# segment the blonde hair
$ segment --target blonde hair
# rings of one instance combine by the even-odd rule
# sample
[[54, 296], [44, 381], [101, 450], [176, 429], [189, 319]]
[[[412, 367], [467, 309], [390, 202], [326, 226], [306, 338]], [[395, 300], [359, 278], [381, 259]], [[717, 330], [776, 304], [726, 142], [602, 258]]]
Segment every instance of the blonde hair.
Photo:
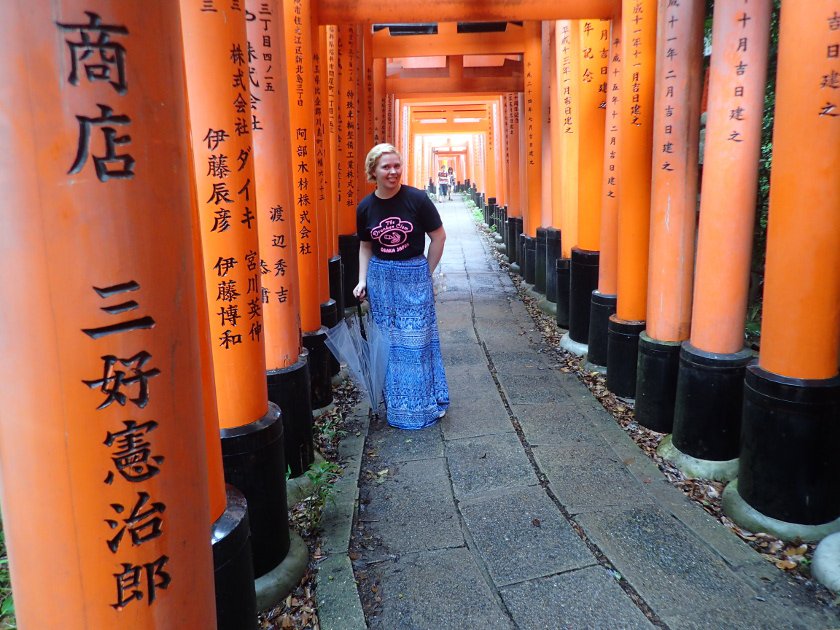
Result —
[[381, 143], [374, 146], [368, 153], [365, 159], [365, 166], [366, 178], [369, 183], [376, 183], [375, 170], [378, 162], [381, 157], [386, 154], [396, 154], [402, 162], [402, 157], [399, 151], [392, 144], [386, 143]]

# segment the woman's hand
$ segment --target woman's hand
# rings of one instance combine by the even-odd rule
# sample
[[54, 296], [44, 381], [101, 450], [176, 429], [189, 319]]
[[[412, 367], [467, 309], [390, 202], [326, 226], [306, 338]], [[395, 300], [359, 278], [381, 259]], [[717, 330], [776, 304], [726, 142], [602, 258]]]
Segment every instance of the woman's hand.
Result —
[[359, 282], [353, 290], [353, 294], [360, 302], [366, 300], [366, 282]]

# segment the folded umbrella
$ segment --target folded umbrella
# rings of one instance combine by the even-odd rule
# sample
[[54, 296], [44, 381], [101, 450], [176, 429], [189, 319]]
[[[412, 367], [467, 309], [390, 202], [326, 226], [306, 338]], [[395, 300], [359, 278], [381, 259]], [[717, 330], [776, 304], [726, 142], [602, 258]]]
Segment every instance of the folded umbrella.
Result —
[[390, 347], [388, 337], [377, 325], [370, 314], [362, 314], [361, 305], [357, 305], [357, 314], [343, 320], [327, 331], [326, 344], [337, 360], [346, 365], [351, 378], [369, 400], [371, 414], [377, 414], [384, 397], [384, 385]]

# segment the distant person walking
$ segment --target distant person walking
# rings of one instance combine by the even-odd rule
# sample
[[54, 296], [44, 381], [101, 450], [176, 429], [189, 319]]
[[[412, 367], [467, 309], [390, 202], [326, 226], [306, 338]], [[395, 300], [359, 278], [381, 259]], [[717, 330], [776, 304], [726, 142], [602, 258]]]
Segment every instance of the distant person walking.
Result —
[[449, 193], [448, 197], [451, 201], [451, 195], [455, 188], [456, 180], [453, 168], [449, 166], [448, 170], [449, 182]]
[[[372, 316], [379, 327], [388, 334], [391, 345], [385, 383], [385, 400], [388, 424], [401, 429], [422, 429], [435, 423], [445, 414], [449, 404], [449, 393], [440, 348], [431, 275], [442, 257], [446, 236], [438, 210], [423, 190], [401, 184], [402, 159], [396, 148], [389, 144], [378, 144], [371, 149], [365, 160], [366, 180], [377, 183], [375, 191], [364, 197], [357, 207], [357, 232], [360, 240], [359, 261], [359, 282], [352, 292], [359, 300], [368, 299]], [[427, 258], [424, 254], [426, 234], [431, 238]]]
[[449, 190], [449, 183], [450, 181], [449, 176], [444, 165], [441, 165], [440, 170], [438, 173], [438, 200], [443, 201], [447, 197]]

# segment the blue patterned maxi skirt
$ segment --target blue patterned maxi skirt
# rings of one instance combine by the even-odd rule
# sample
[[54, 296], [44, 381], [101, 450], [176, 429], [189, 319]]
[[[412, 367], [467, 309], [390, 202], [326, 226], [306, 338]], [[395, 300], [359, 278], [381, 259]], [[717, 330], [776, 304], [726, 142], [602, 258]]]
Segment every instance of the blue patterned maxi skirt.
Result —
[[367, 290], [371, 313], [380, 330], [387, 332], [391, 345], [385, 383], [385, 399], [388, 423], [397, 428], [414, 430], [432, 426], [449, 406], [449, 393], [441, 354], [432, 283], [426, 258], [421, 256], [402, 261], [385, 260], [373, 256], [370, 262], [367, 279]]

